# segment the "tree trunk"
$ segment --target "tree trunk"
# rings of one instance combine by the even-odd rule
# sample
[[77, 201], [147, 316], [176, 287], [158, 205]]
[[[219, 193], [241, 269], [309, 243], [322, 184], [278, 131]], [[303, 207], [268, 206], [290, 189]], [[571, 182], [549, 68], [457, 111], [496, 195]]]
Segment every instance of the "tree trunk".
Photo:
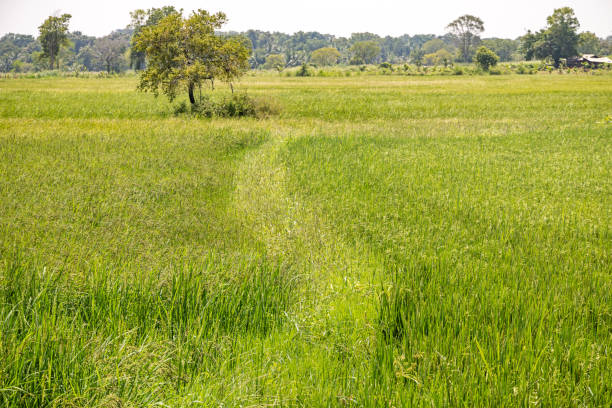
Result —
[[49, 56], [50, 58], [50, 69], [53, 70], [54, 70], [54, 65], [55, 61], [54, 60], [54, 56], [53, 52], [50, 52]]
[[191, 104], [194, 105], [195, 105], [196, 102], [194, 94], [194, 85], [191, 81], [188, 86], [189, 99]]

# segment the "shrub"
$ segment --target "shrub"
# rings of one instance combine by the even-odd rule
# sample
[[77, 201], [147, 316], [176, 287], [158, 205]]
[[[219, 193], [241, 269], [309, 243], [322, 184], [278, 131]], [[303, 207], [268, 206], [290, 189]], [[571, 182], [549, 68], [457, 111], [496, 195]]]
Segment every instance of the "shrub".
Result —
[[[264, 97], [252, 98], [244, 94], [233, 94], [231, 97], [216, 101], [212, 99], [207, 95], [202, 97], [199, 102], [191, 106], [191, 112], [192, 116], [209, 118], [216, 117], [230, 118], [237, 117], [246, 117], [267, 118], [271, 116], [279, 114], [281, 110], [281, 106], [275, 99], [268, 97]], [[186, 102], [182, 102], [173, 109], [176, 116], [187, 113], [188, 110]]]
[[218, 104], [211, 100], [210, 96], [206, 95], [201, 98], [198, 103], [191, 105], [191, 113], [196, 116], [205, 117], [212, 117], [218, 115]]
[[235, 94], [230, 98], [224, 101], [218, 105], [218, 110], [217, 114], [221, 117], [236, 117], [255, 116], [255, 108], [254, 104], [253, 99], [249, 97], [245, 94]]
[[182, 101], [174, 107], [174, 116], [179, 116], [179, 115], [187, 113], [188, 109], [187, 105], [185, 101]]
[[308, 77], [312, 75], [306, 63], [304, 63], [296, 73], [296, 76], [301, 77]]
[[484, 71], [488, 71], [490, 67], [495, 66], [499, 60], [499, 57], [491, 50], [485, 46], [481, 46], [477, 51], [476, 55], [474, 59], [478, 66], [482, 68]]

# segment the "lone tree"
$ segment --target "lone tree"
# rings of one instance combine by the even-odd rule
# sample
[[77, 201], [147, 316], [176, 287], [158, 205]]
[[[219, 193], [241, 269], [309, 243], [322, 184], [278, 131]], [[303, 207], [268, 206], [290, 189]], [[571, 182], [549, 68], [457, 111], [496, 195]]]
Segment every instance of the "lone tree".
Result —
[[60, 51], [61, 46], [65, 46], [69, 43], [67, 34], [68, 32], [68, 26], [71, 15], [69, 14], [64, 14], [59, 17], [50, 16], [39, 28], [40, 37], [39, 38], [43, 51], [43, 56], [49, 58], [49, 65], [51, 70], [53, 70], [56, 62], [59, 69], [59, 61], [57, 57]]
[[484, 71], [488, 71], [490, 67], [495, 66], [499, 60], [499, 58], [495, 52], [484, 46], [480, 46], [477, 51], [474, 60]]
[[217, 36], [214, 31], [221, 28], [227, 19], [225, 13], [210, 14], [206, 11], [200, 9], [187, 18], [183, 18], [181, 14], [173, 13], [163, 18], [155, 25], [143, 27], [135, 39], [135, 51], [146, 53], [147, 67], [140, 75], [138, 88], [143, 91], [151, 91], [157, 96], [160, 89], [172, 102], [180, 89], [186, 89], [192, 106], [196, 103], [194, 91], [206, 81], [210, 81], [211, 86], [214, 90], [214, 81], [218, 79], [229, 84], [244, 74], [249, 67], [248, 60], [250, 51], [244, 44], [244, 40], [237, 37]]
[[568, 7], [558, 9], [555, 9], [552, 15], [547, 18], [547, 22], [548, 26], [546, 30], [546, 36], [550, 44], [552, 58], [557, 67], [561, 58], [576, 56], [579, 39], [577, 31], [580, 26], [578, 19], [575, 17], [574, 10]]
[[521, 38], [521, 45], [520, 49], [527, 59], [538, 58], [543, 59], [551, 57], [556, 67], [558, 67], [561, 59], [574, 56], [578, 53], [579, 37], [577, 31], [580, 26], [572, 8], [564, 7], [565, 8], [555, 9], [552, 15], [547, 18], [547, 27], [535, 33], [529, 32]]
[[484, 31], [484, 23], [480, 18], [470, 15], [465, 15], [458, 18], [452, 22], [446, 27], [449, 31], [456, 39], [460, 54], [460, 59], [464, 62], [470, 62], [473, 48], [480, 41], [479, 34]]

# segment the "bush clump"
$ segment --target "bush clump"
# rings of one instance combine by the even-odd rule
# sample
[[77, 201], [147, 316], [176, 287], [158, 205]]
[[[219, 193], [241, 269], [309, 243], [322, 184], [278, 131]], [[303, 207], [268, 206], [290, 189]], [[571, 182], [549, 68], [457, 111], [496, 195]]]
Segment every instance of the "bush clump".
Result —
[[261, 119], [280, 114], [281, 106], [275, 99], [268, 97], [259, 97], [253, 98], [245, 94], [234, 94], [230, 97], [219, 100], [214, 100], [208, 95], [202, 96], [198, 102], [189, 108], [185, 101], [178, 104], [174, 109], [174, 116], [190, 113], [194, 116], [199, 117], [211, 118], [216, 117], [226, 118], [241, 117], [253, 117]]
[[309, 68], [305, 62], [296, 73], [296, 76], [301, 77], [307, 77], [312, 76], [312, 74]]
[[474, 61], [482, 70], [487, 71], [498, 63], [499, 57], [491, 50], [485, 46], [481, 46], [477, 51], [475, 56]]

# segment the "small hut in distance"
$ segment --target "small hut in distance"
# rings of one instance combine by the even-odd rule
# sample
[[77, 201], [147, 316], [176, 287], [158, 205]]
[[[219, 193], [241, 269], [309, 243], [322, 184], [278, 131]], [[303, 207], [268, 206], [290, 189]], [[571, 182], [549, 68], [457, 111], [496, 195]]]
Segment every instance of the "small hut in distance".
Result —
[[597, 68], [604, 64], [612, 64], [612, 59], [606, 57], [602, 57], [592, 54], [585, 54], [580, 57], [568, 58], [567, 61], [567, 67], [579, 67], [584, 66], [585, 62], [588, 65], [593, 68]]

